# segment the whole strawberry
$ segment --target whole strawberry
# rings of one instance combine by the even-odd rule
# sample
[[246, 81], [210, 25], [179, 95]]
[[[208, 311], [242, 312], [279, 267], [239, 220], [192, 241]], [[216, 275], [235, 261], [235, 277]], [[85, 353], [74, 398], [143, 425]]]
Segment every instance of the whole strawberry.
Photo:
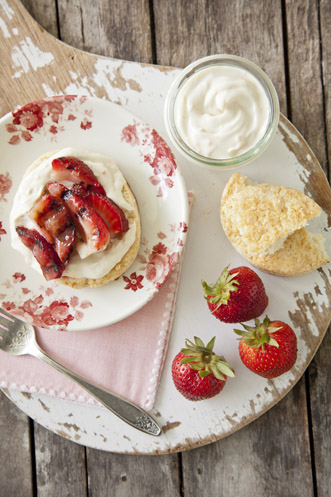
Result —
[[221, 275], [215, 284], [209, 285], [205, 282], [202, 282], [209, 308], [215, 317], [223, 322], [230, 323], [236, 323], [250, 320], [258, 317], [264, 312], [268, 304], [268, 300], [263, 283], [259, 276], [252, 270], [244, 265], [230, 270], [224, 269]]
[[284, 322], [276, 320], [272, 321], [266, 316], [262, 323], [257, 319], [255, 321], [255, 327], [244, 325], [243, 326], [246, 331], [240, 330], [234, 330], [241, 338], [239, 344], [239, 352], [241, 360], [245, 366], [255, 373], [265, 378], [275, 378], [290, 370], [296, 361], [297, 355], [297, 339], [295, 334], [291, 327]]
[[192, 401], [196, 401], [211, 398], [221, 392], [225, 385], [227, 376], [234, 377], [234, 372], [231, 366], [225, 362], [223, 357], [217, 356], [213, 351], [215, 341], [215, 337], [205, 346], [201, 339], [194, 337], [195, 343], [189, 340], [185, 342], [186, 348], [183, 348], [175, 357], [172, 364], [172, 377], [176, 388], [184, 397]]

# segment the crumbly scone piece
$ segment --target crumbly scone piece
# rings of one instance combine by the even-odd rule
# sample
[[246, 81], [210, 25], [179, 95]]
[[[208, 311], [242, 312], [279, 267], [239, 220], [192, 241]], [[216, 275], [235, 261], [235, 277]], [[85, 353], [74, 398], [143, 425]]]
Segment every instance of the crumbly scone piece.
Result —
[[308, 232], [305, 228], [301, 228], [288, 237], [285, 242], [283, 248], [272, 254], [262, 254], [255, 256], [253, 255], [246, 257], [249, 262], [257, 268], [274, 275], [283, 276], [295, 276], [311, 272], [328, 262], [329, 258], [324, 248], [324, 240], [322, 235]]
[[123, 257], [108, 273], [101, 278], [94, 279], [90, 278], [74, 278], [63, 276], [57, 280], [57, 281], [73, 288], [81, 289], [79, 288], [90, 287], [92, 288], [101, 286], [120, 277], [132, 264], [136, 258], [140, 247], [141, 225], [139, 211], [135, 197], [127, 182], [122, 191], [125, 198], [134, 209], [130, 211], [123, 210], [129, 222], [129, 224], [135, 221], [136, 227], [135, 241]]
[[[230, 240], [240, 253], [252, 255], [257, 255], [262, 253], [271, 252], [280, 248], [280, 244], [293, 232], [303, 227], [312, 219], [321, 214], [321, 208], [311, 199], [298, 190], [284, 186], [279, 186], [263, 183], [265, 184], [248, 185], [228, 196], [226, 201], [221, 203], [221, 219], [224, 230]], [[242, 181], [240, 177], [240, 186], [242, 186]]]
[[226, 184], [223, 191], [221, 199], [221, 207], [225, 204], [227, 200], [235, 194], [242, 190], [247, 186], [255, 184], [257, 184], [250, 180], [245, 176], [239, 173], [234, 173]]
[[329, 260], [324, 248], [324, 240], [322, 235], [309, 233], [304, 227], [309, 221], [321, 214], [321, 208], [311, 199], [296, 189], [268, 184], [258, 184], [254, 183], [239, 173], [235, 173], [231, 177], [225, 187], [222, 195], [220, 209], [221, 222], [225, 233], [236, 250], [246, 259], [259, 269], [275, 274], [286, 276], [308, 273], [320, 267]]

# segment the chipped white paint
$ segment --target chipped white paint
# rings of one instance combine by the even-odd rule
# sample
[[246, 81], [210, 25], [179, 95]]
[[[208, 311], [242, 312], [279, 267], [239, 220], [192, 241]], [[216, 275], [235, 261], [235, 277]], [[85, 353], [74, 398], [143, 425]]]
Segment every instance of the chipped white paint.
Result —
[[41, 85], [44, 91], [46, 96], [53, 96], [55, 93], [49, 85], [45, 83], [41, 83], [43, 84]]
[[15, 78], [19, 78], [22, 74], [27, 73], [32, 69], [34, 71], [49, 64], [53, 62], [54, 58], [51, 52], [42, 52], [38, 46], [34, 45], [30, 37], [26, 37], [24, 40], [20, 41], [19, 45], [14, 45], [11, 54], [11, 58], [13, 62], [13, 70], [17, 69], [13, 76]]
[[[221, 192], [232, 171], [221, 173], [193, 167], [177, 154], [177, 159], [186, 180], [188, 189], [195, 191], [196, 201], [192, 211], [191, 224], [177, 298], [177, 310], [174, 317], [173, 328], [160, 386], [152, 413], [161, 424], [169, 427], [160, 438], [149, 437], [126, 425], [102, 407], [67, 400], [55, 397], [32, 393], [29, 398], [11, 388], [10, 397], [27, 414], [56, 433], [63, 432], [65, 424], [72, 425], [73, 419], [79, 430], [74, 434], [68, 429], [65, 434], [73, 440], [88, 446], [115, 452], [142, 453], [164, 452], [182, 449], [223, 437], [259, 416], [285, 394], [303, 372], [311, 355], [310, 340], [316, 342], [316, 324], [307, 330], [295, 329], [299, 339], [298, 359], [293, 371], [273, 381], [266, 380], [253, 374], [242, 365], [238, 352], [238, 344], [232, 325], [221, 324], [210, 313], [203, 298], [201, 279], [213, 281], [226, 264], [234, 266], [244, 263], [242, 259], [231, 247], [220, 227], [218, 211]], [[100, 89], [105, 97], [126, 106], [166, 137], [163, 119], [163, 104], [165, 95], [177, 71], [164, 71], [152, 66], [100, 58], [95, 59], [95, 71], [88, 77], [77, 69], [71, 72], [71, 82], [65, 89], [65, 93], [73, 93], [93, 95]], [[203, 403], [191, 403], [183, 398], [174, 388], [171, 378], [171, 360], [183, 345], [186, 338], [192, 338], [195, 334], [206, 340], [216, 335], [216, 352], [224, 355], [236, 370], [236, 378], [228, 381], [222, 394]], [[299, 144], [300, 140], [291, 127], [284, 122], [274, 141], [264, 155], [244, 169], [244, 174], [254, 179], [278, 184], [282, 183], [302, 190], [310, 176], [284, 142], [283, 133], [287, 134], [292, 143]], [[326, 284], [319, 272], [299, 278], [279, 278], [259, 272], [269, 295], [269, 305], [267, 311], [270, 316], [288, 322], [298, 309], [297, 300], [310, 293], [316, 301], [318, 311], [329, 304], [326, 297]], [[47, 95], [55, 93], [50, 79], [42, 88]], [[304, 308], [309, 322], [314, 322], [314, 317], [309, 309]], [[321, 216], [320, 227], [325, 227], [325, 217]], [[210, 244], [201, 244], [201, 240], [211, 240]], [[316, 287], [320, 288], [321, 294], [314, 293]], [[206, 213], [210, 220], [206, 224]]]
[[292, 141], [294, 143], [298, 144], [300, 141], [298, 136], [290, 130], [288, 129], [284, 123], [280, 122], [279, 125], [287, 134], [288, 136]]
[[9, 31], [3, 19], [0, 16], [0, 28], [3, 34], [4, 38], [10, 38], [11, 36]]
[[19, 32], [17, 28], [13, 28], [12, 31], [12, 32], [16, 37], [19, 33]]
[[9, 20], [10, 20], [13, 18], [14, 14], [14, 10], [9, 6], [7, 1], [5, 0], [0, 0], [0, 7]]
[[95, 91], [87, 82], [87, 77], [83, 78], [78, 82], [73, 82], [65, 87], [64, 92], [66, 94], [73, 94], [82, 96], [85, 95], [92, 96], [96, 96]]

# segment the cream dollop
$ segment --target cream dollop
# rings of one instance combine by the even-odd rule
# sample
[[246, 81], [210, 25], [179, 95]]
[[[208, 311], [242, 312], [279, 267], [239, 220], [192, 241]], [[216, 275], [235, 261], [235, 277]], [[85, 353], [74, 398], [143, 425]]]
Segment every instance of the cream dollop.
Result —
[[[24, 175], [15, 196], [10, 216], [11, 243], [13, 248], [23, 254], [26, 262], [39, 272], [42, 272], [30, 249], [24, 246], [16, 232], [15, 227], [21, 225], [31, 228], [38, 228], [28, 214], [42, 194], [45, 185], [53, 180], [51, 163], [54, 158], [64, 156], [73, 156], [83, 161], [91, 168], [98, 180], [103, 186], [108, 196], [124, 210], [132, 211], [133, 207], [127, 202], [122, 193], [125, 180], [117, 165], [112, 159], [96, 153], [74, 149], [68, 147], [43, 158], [38, 159], [29, 168]], [[136, 231], [136, 222], [129, 222], [129, 229], [122, 237], [111, 242], [104, 251], [93, 254], [81, 259], [79, 253], [75, 252], [62, 275], [74, 278], [100, 278], [106, 275], [123, 257], [135, 241]]]
[[174, 108], [174, 121], [181, 138], [192, 150], [206, 157], [216, 159], [229, 159], [247, 152], [264, 136], [268, 125], [270, 113], [270, 107], [267, 96], [260, 82], [246, 70], [231, 66], [221, 65], [205, 68], [196, 73], [187, 80], [180, 89], [177, 95]]

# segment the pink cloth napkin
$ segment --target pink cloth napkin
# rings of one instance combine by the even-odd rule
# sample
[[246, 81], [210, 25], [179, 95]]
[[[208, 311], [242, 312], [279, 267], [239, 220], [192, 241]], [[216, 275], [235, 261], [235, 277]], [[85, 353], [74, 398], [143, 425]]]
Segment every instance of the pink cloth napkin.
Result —
[[[165, 284], [151, 301], [133, 315], [118, 323], [99, 329], [87, 331], [62, 333], [57, 331], [36, 328], [37, 341], [43, 350], [60, 363], [91, 381], [132, 401], [147, 410], [152, 409], [163, 366], [170, 334], [174, 311], [180, 270], [179, 264], [177, 264]], [[96, 405], [95, 400], [76, 384], [40, 360], [30, 356], [14, 357], [0, 350], [0, 388], [12, 388], [27, 392], [36, 392]]]

